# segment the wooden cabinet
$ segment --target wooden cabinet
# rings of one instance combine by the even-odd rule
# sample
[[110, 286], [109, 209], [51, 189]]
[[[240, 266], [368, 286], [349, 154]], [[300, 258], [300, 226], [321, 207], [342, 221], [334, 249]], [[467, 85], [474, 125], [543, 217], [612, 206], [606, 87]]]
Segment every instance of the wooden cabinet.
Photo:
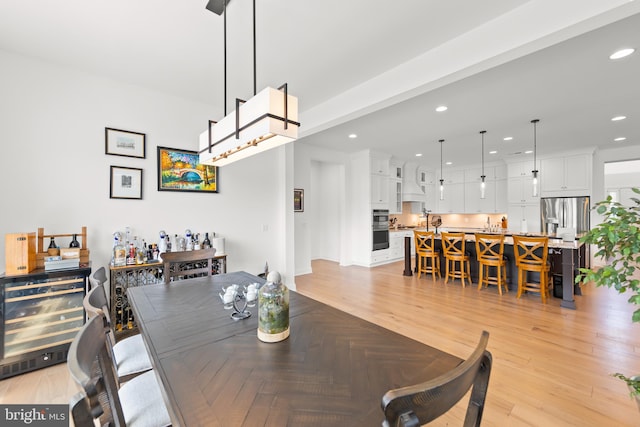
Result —
[[541, 192], [544, 197], [565, 196], [582, 196], [590, 194], [591, 162], [591, 156], [587, 154], [578, 154], [541, 160], [540, 178], [541, 184]]
[[[164, 283], [164, 278], [162, 268], [162, 263], [150, 263], [148, 264], [134, 265], [118, 267], [110, 266], [110, 273], [109, 289], [110, 299], [110, 315], [115, 334], [117, 339], [137, 333], [137, 328], [132, 310], [129, 305], [127, 297], [127, 288], [141, 286], [152, 284]], [[215, 256], [212, 269], [213, 274], [221, 274], [226, 273], [226, 255]]]
[[60, 270], [46, 272], [42, 269], [37, 269], [28, 274], [9, 276], [0, 276], [0, 315], [2, 321], [0, 325], [0, 379], [20, 374], [51, 365], [65, 362], [70, 344], [84, 323], [85, 317], [83, 302], [91, 269], [89, 266], [76, 269]]

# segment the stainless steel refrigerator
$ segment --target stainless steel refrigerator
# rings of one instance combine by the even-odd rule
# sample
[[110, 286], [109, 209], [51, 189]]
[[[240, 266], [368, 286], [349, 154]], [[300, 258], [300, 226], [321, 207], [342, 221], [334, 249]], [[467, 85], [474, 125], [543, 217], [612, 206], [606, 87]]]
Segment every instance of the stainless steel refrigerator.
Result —
[[564, 228], [575, 229], [577, 236], [590, 230], [590, 205], [588, 196], [582, 197], [563, 197], [541, 198], [541, 230], [549, 235], [555, 235], [558, 228]]

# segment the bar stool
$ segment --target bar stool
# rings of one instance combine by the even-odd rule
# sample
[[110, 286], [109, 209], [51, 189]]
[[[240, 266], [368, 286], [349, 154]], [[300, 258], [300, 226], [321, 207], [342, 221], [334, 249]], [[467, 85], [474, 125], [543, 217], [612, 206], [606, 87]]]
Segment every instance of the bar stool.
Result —
[[[482, 289], [483, 284], [488, 287], [490, 283], [498, 286], [499, 295], [502, 295], [502, 286], [504, 286], [505, 292], [509, 292], [506, 281], [506, 263], [504, 257], [504, 234], [489, 234], [475, 233], [477, 259], [479, 266], [479, 277], [478, 290]], [[495, 266], [496, 272], [495, 276], [490, 276], [490, 268]]]
[[418, 278], [420, 278], [422, 272], [432, 274], [432, 278], [435, 283], [435, 276], [441, 277], [440, 268], [440, 252], [435, 247], [435, 233], [428, 231], [418, 231], [414, 230], [414, 235], [415, 247], [417, 258], [416, 262], [418, 271]]
[[[513, 236], [514, 244], [514, 252], [516, 259], [516, 265], [518, 269], [518, 286], [517, 299], [521, 296], [524, 291], [539, 292], [543, 303], [546, 303], [547, 297], [549, 293], [549, 277], [550, 267], [547, 263], [548, 253], [548, 237], [535, 237]], [[539, 283], [529, 282], [527, 272], [535, 272], [539, 273]]]
[[[465, 251], [465, 234], [463, 233], [442, 232], [442, 245], [446, 264], [445, 283], [446, 284], [449, 278], [455, 279], [457, 278], [461, 279], [462, 286], [465, 287], [465, 278], [469, 279], [471, 285], [470, 265], [469, 258]], [[459, 266], [459, 269], [456, 269], [456, 262]]]

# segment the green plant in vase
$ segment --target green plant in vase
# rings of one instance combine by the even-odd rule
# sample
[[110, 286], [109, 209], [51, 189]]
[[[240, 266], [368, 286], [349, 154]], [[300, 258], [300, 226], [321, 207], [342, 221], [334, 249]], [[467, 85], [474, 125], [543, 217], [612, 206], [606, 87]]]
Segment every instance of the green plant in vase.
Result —
[[[599, 286], [605, 286], [616, 289], [620, 294], [630, 292], [629, 303], [640, 306], [640, 198], [631, 198], [635, 206], [625, 206], [613, 201], [609, 195], [606, 200], [596, 203], [594, 209], [604, 218], [603, 222], [593, 228], [581, 238], [582, 242], [597, 246], [597, 251], [594, 256], [606, 260], [605, 265], [595, 269], [580, 269], [580, 273], [576, 278], [576, 283], [587, 283], [592, 282]], [[640, 409], [640, 377], [636, 376], [628, 377], [617, 372], [614, 376], [626, 382]], [[632, 322], [640, 322], [640, 307], [632, 313]], [[640, 189], [632, 188], [633, 192], [640, 195]]]

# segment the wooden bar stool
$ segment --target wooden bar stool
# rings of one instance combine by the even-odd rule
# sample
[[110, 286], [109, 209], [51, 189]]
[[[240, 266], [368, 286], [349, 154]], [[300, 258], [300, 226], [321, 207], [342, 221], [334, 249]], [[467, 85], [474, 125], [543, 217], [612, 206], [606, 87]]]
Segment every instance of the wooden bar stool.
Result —
[[[518, 269], [518, 286], [517, 299], [521, 296], [524, 291], [539, 292], [543, 303], [546, 303], [547, 297], [549, 293], [549, 275], [550, 267], [547, 263], [548, 253], [548, 237], [535, 237], [513, 236], [514, 244], [514, 252], [516, 259], [516, 265]], [[538, 283], [528, 281], [528, 272], [538, 272], [540, 277]]]
[[420, 278], [422, 272], [431, 274], [434, 282], [436, 280], [435, 276], [441, 277], [440, 268], [440, 252], [435, 247], [435, 232], [414, 231], [414, 234], [415, 248], [417, 256], [416, 262], [418, 271], [418, 278]]
[[[479, 266], [479, 275], [478, 290], [482, 290], [483, 283], [486, 287], [490, 284], [498, 285], [499, 294], [502, 295], [502, 288], [504, 285], [505, 292], [509, 292], [506, 281], [506, 263], [504, 257], [504, 234], [489, 234], [475, 233], [477, 259]], [[491, 277], [490, 273], [491, 266], [496, 269], [496, 275]]]
[[[468, 279], [471, 285], [470, 265], [469, 258], [465, 251], [465, 234], [463, 233], [442, 232], [442, 244], [446, 267], [445, 279], [445, 283], [447, 283], [449, 278], [455, 279], [457, 278], [461, 279], [462, 286], [465, 287], [465, 278]], [[458, 264], [459, 269], [455, 269]]]

